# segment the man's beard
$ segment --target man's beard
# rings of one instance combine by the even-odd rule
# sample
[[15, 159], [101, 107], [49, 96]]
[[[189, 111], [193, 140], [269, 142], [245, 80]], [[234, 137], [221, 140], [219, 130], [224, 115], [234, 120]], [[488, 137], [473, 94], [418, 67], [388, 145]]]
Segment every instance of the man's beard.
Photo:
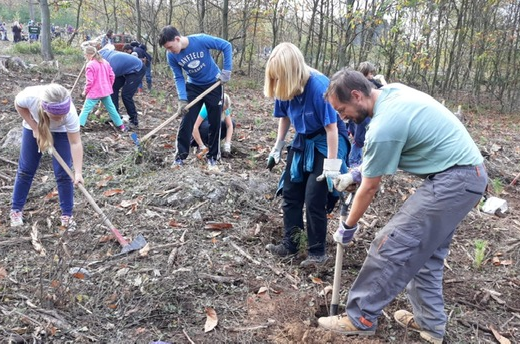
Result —
[[353, 118], [353, 121], [357, 124], [361, 124], [369, 115], [368, 109], [359, 107], [361, 108], [357, 109], [357, 114], [356, 118]]

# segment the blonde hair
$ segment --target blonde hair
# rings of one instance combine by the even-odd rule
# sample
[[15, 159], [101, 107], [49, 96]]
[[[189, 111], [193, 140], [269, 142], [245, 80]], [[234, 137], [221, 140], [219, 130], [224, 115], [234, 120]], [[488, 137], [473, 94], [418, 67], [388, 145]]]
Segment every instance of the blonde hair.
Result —
[[275, 98], [281, 100], [290, 100], [302, 93], [307, 82], [310, 77], [311, 68], [305, 63], [303, 55], [299, 49], [293, 44], [288, 42], [284, 42], [275, 47], [271, 53], [267, 63], [265, 72], [264, 93], [265, 97]]
[[[37, 142], [40, 152], [45, 152], [54, 145], [53, 138], [52, 134], [50, 130], [50, 118], [46, 112], [45, 112], [40, 103], [38, 114], [39, 121], [38, 122], [38, 137]], [[68, 90], [59, 84], [51, 83], [46, 86], [41, 96], [40, 101], [43, 101], [47, 103], [59, 103], [64, 101], [68, 97], [70, 97], [70, 94]]]
[[228, 109], [231, 105], [231, 100], [228, 94], [226, 93], [224, 93], [224, 99], [223, 108]]
[[89, 56], [93, 56], [91, 57], [99, 62], [101, 62], [103, 61], [103, 57], [102, 57], [94, 46], [89, 46], [91, 45], [84, 47], [84, 53]]

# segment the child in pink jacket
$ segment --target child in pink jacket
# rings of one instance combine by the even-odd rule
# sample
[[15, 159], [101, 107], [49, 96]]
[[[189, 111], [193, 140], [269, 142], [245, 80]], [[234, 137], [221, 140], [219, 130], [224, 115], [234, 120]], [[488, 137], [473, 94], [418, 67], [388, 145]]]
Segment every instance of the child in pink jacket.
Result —
[[95, 47], [87, 46], [84, 50], [85, 57], [88, 62], [86, 66], [86, 84], [82, 95], [86, 98], [79, 119], [80, 125], [84, 126], [90, 113], [98, 102], [101, 101], [107, 110], [111, 119], [114, 123], [122, 132], [128, 131], [116, 109], [110, 96], [113, 92], [112, 85], [115, 79], [115, 75], [110, 65], [97, 51]]

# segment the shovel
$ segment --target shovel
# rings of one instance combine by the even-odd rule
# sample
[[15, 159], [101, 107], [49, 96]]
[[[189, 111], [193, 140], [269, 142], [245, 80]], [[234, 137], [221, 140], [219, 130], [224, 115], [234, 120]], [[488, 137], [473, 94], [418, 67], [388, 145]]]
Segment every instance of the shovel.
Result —
[[[136, 134], [132, 133], [131, 137], [139, 152], [142, 152], [142, 148], [141, 144], [147, 140], [152, 136], [162, 129], [179, 116], [176, 112], [175, 114], [166, 120], [139, 140]], [[185, 107], [186, 110], [190, 109], [194, 105], [197, 103], [205, 96], [213, 90], [218, 86], [221, 85], [221, 81], [219, 79], [216, 83], [211, 86], [198, 96]]]
[[[131, 242], [126, 241], [123, 237], [96, 203], [93, 198], [81, 183], [76, 184], [78, 187], [98, 214], [102, 217], [103, 222], [108, 226], [115, 237], [122, 247], [122, 249], [119, 255], [125, 254], [143, 248], [147, 243], [144, 237], [140, 234]], [[54, 157], [62, 167], [65, 170], [72, 180], [74, 180], [74, 175], [69, 167], [55, 149], [51, 149]]]
[[84, 69], [85, 71], [86, 64], [87, 63], [85, 63], [82, 68], [77, 77], [70, 91], [70, 93], [71, 95], [76, 86], [80, 78], [83, 73]]
[[[337, 244], [334, 275], [331, 303], [330, 311], [330, 315], [338, 315], [339, 301], [339, 293], [341, 285], [341, 277], [343, 256], [344, 252], [344, 248], [342, 244], [338, 243]], [[346, 217], [348, 214], [348, 210], [353, 198], [353, 194], [349, 192], [349, 195], [345, 201], [343, 197], [343, 193], [340, 193], [341, 197], [340, 221], [343, 221], [343, 217]]]

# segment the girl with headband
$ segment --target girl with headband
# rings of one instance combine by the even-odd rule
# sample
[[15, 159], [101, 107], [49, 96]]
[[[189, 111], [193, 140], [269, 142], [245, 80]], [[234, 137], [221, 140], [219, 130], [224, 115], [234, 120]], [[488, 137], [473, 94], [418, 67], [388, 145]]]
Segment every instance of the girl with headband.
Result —
[[29, 191], [43, 153], [51, 148], [55, 149], [58, 153], [69, 166], [73, 166], [75, 173], [74, 182], [67, 173], [54, 158], [52, 162], [58, 190], [61, 212], [61, 225], [66, 228], [72, 229], [75, 224], [72, 217], [73, 205], [73, 184], [83, 183], [82, 171], [83, 157], [83, 149], [80, 134], [80, 126], [76, 109], [71, 100], [69, 91], [59, 84], [49, 84], [27, 87], [18, 94], [15, 99], [15, 108], [23, 119], [23, 127], [21, 147], [11, 206], [10, 219], [12, 227], [23, 225], [23, 208], [26, 202]]

